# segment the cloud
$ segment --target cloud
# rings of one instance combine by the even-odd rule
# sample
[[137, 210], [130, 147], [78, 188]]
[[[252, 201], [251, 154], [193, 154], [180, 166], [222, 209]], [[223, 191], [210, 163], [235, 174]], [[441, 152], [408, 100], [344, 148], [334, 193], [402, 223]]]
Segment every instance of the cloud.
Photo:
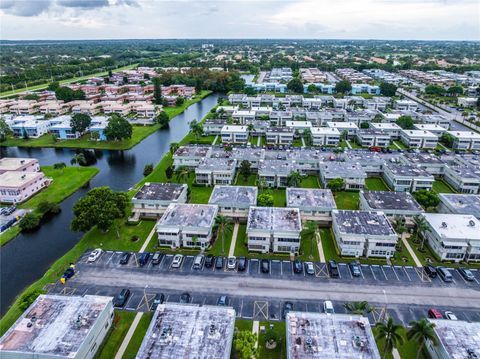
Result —
[[31, 1], [25, 0], [21, 1], [11, 0], [0, 0], [0, 9], [4, 12], [8, 14], [25, 17], [36, 16], [47, 10], [51, 6], [52, 2], [51, 0], [39, 0]]
[[58, 5], [66, 7], [82, 8], [86, 9], [97, 8], [102, 7], [110, 5], [109, 4], [108, 0], [58, 0]]

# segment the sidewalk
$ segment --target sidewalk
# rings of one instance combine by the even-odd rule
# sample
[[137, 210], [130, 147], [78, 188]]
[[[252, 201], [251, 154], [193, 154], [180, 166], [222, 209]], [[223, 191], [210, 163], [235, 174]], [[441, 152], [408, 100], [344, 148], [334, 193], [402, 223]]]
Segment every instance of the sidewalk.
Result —
[[233, 230], [231, 243], [230, 245], [229, 252], [228, 256], [234, 256], [234, 252], [236, 244], [236, 242], [238, 234], [239, 224], [238, 222], [235, 222]]
[[252, 332], [254, 334], [257, 336], [257, 341], [255, 345], [255, 348], [259, 347], [258, 346], [258, 341], [259, 325], [259, 321], [253, 321]]
[[324, 254], [323, 247], [320, 234], [317, 230], [316, 232], [316, 236], [317, 246], [319, 254], [320, 262], [325, 263], [326, 263], [325, 255]]
[[143, 315], [143, 312], [138, 312], [140, 313], [137, 313], [128, 331], [119, 349], [115, 356], [115, 359], [120, 359], [122, 358], [135, 331]]
[[421, 267], [423, 266], [421, 262], [418, 258], [408, 242], [406, 238], [406, 236], [404, 232], [401, 237], [403, 244], [406, 248], [409, 253], [413, 259], [417, 267]]
[[156, 232], [156, 226], [154, 226], [146, 239], [141, 248], [139, 251], [140, 252], [144, 252], [148, 245], [151, 239]]

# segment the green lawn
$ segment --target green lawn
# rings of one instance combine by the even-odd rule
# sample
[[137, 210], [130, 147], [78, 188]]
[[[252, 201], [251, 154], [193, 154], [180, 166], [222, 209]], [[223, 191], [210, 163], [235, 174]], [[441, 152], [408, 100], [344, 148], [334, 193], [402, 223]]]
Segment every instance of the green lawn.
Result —
[[320, 188], [320, 186], [318, 176], [312, 175], [310, 175], [302, 179], [302, 181], [300, 185], [301, 188]]
[[250, 331], [252, 330], [253, 322], [250, 320], [240, 319], [236, 319], [235, 322], [235, 329], [236, 327], [238, 331], [246, 331], [246, 330]]
[[209, 199], [211, 194], [213, 190], [213, 187], [209, 186], [210, 187], [196, 186], [191, 186], [190, 189], [191, 189], [189, 202], [192, 203], [204, 204], [208, 204]]
[[301, 147], [303, 146], [302, 139], [300, 138], [295, 138], [292, 143], [293, 146], [296, 147]]
[[254, 186], [256, 185], [257, 175], [255, 174], [251, 174], [245, 181], [245, 179], [242, 175], [238, 174], [237, 175], [235, 185], [244, 186]]
[[[42, 166], [41, 169], [47, 177], [53, 178], [52, 184], [18, 207], [26, 209], [31, 209], [35, 211], [40, 202], [45, 201], [59, 203], [71, 195], [98, 173], [99, 169], [92, 167], [67, 167], [62, 170], [53, 169], [53, 166]], [[0, 245], [3, 245], [14, 238], [21, 232], [18, 224], [0, 235]]]
[[334, 194], [334, 198], [338, 209], [347, 210], [358, 210], [359, 206], [359, 192], [353, 191], [340, 191], [335, 193]]
[[145, 335], [147, 331], [153, 316], [153, 312], [144, 313], [138, 324], [138, 325], [128, 345], [122, 358], [123, 359], [134, 359], [140, 347]]
[[371, 191], [390, 191], [390, 189], [388, 186], [381, 177], [370, 177], [372, 178], [367, 178], [365, 181], [366, 189], [370, 190]]
[[286, 205], [286, 189], [284, 188], [272, 188], [270, 189], [266, 189], [262, 191], [259, 191], [259, 194], [265, 192], [271, 193], [273, 195], [274, 201], [274, 206], [277, 207], [285, 207]]
[[[257, 357], [264, 359], [281, 359], [287, 357], [286, 348], [286, 325], [284, 321], [276, 322], [260, 322], [260, 327], [264, 326], [266, 331], [263, 333], [259, 332], [258, 339], [258, 352]], [[265, 335], [270, 329], [271, 324], [273, 326], [272, 330], [274, 331], [277, 338], [277, 345], [275, 349], [267, 349], [265, 345]]]
[[[215, 135], [211, 135], [209, 136], [201, 136], [200, 138], [192, 140], [190, 143], [198, 144], [202, 144], [211, 145], [215, 139], [216, 137]], [[220, 135], [219, 138], [217, 141], [218, 143], [220, 140]]]
[[95, 356], [95, 359], [108, 359], [114, 357], [117, 352], [131, 325], [136, 314], [135, 312], [119, 311], [116, 310], [114, 320], [111, 328], [104, 340], [102, 345], [99, 349]]
[[435, 180], [433, 184], [433, 191], [437, 193], [457, 193], [450, 185], [443, 180], [439, 179], [440, 180]]
[[400, 141], [398, 140], [394, 140], [393, 142], [398, 145], [398, 147], [395, 147], [397, 150], [399, 146], [400, 147], [400, 149], [408, 149], [408, 146], [407, 146]]
[[[404, 344], [397, 348], [399, 352], [402, 359], [411, 359], [416, 358], [417, 353], [418, 349], [418, 343], [408, 341], [406, 337], [406, 328], [402, 328], [401, 332], [401, 336], [402, 336], [404, 340]], [[381, 340], [376, 340], [377, 346], [379, 350], [380, 356], [383, 356], [384, 346], [384, 339], [379, 339]], [[429, 355], [424, 351], [420, 354], [419, 359], [428, 359]], [[388, 359], [393, 359], [392, 353], [388, 353], [386, 357]], [[375, 336], [378, 331], [374, 326], [372, 329]]]

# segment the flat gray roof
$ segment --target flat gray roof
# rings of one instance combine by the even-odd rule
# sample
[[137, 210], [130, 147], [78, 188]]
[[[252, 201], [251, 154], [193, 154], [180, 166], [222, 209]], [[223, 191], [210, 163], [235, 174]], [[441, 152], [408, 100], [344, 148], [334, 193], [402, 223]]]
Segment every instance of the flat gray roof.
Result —
[[257, 198], [257, 187], [251, 186], [236, 186], [220, 185], [216, 185], [212, 192], [209, 200], [209, 204], [224, 205], [240, 206], [242, 207], [255, 205]]
[[434, 177], [429, 173], [425, 170], [421, 168], [414, 165], [402, 164], [387, 163], [386, 165], [393, 174], [398, 176], [409, 177], [426, 177], [430, 178], [434, 181]]
[[132, 200], [151, 200], [170, 201], [174, 201], [178, 200], [183, 191], [187, 189], [187, 184], [165, 183], [150, 183], [146, 182], [142, 187], [135, 195]]
[[350, 210], [333, 210], [332, 215], [338, 228], [340, 233], [364, 235], [396, 235], [396, 234], [387, 218], [383, 212]]
[[[451, 170], [463, 178], [480, 179], [480, 173], [479, 169], [474, 169], [473, 166], [448, 166]], [[476, 172], [479, 171], [479, 173]]]
[[336, 162], [332, 161], [330, 162], [320, 163], [320, 171], [325, 178], [350, 177], [359, 177], [366, 178], [367, 176], [366, 172], [360, 164], [349, 162]]
[[288, 187], [286, 190], [287, 207], [297, 207], [301, 209], [307, 208], [332, 209], [336, 209], [336, 203], [333, 196], [332, 191], [329, 189], [296, 188], [295, 188]]
[[395, 210], [414, 211], [423, 212], [422, 208], [415, 199], [410, 192], [401, 192], [379, 191], [361, 191], [361, 195], [364, 197], [370, 208], [377, 210]]
[[368, 318], [357, 315], [336, 314], [330, 315], [321, 313], [301, 312], [295, 312], [291, 311], [286, 315], [287, 359], [380, 359], [380, 355], [369, 323]]
[[94, 326], [98, 318], [112, 300], [111, 297], [88, 295], [83, 296], [40, 295], [4, 335], [0, 340], [0, 351], [48, 355], [66, 357], [74, 357], [82, 346], [84, 341]]
[[405, 159], [406, 159], [410, 162], [416, 164], [444, 164], [444, 163], [438, 156], [426, 153], [404, 153]]
[[435, 324], [434, 330], [439, 341], [439, 346], [442, 347], [450, 358], [461, 359], [470, 359], [475, 357], [469, 355], [468, 351], [471, 351], [480, 357], [480, 322], [475, 322], [469, 323], [464, 321], [438, 320], [429, 319], [429, 321]]
[[259, 167], [258, 171], [259, 175], [265, 173], [282, 174], [287, 175], [296, 170], [297, 166], [290, 161], [286, 160], [264, 160], [259, 163]]
[[234, 169], [235, 167], [236, 162], [234, 159], [220, 158], [205, 158], [198, 164], [197, 169], [199, 170], [222, 171], [230, 171]]
[[438, 195], [442, 202], [456, 214], [467, 214], [477, 216], [475, 217], [480, 218], [480, 195], [464, 194], [452, 194], [442, 193]]
[[216, 217], [218, 208], [216, 205], [196, 204], [186, 204], [172, 203], [167, 208], [161, 219], [159, 221], [157, 225], [162, 226], [197, 227], [211, 228]]
[[295, 231], [293, 232], [301, 231], [301, 223], [299, 209], [297, 208], [269, 207], [259, 207], [251, 206], [249, 212], [247, 226], [247, 230], [283, 231]]
[[235, 322], [235, 311], [232, 307], [210, 306], [200, 306], [192, 304], [181, 304], [169, 303], [159, 305], [156, 310], [136, 357], [138, 359], [163, 358], [167, 359], [174, 358], [205, 358], [226, 359], [230, 358]]
[[6, 157], [0, 159], [0, 171], [12, 171], [29, 164], [38, 162], [37, 159], [31, 158], [14, 158]]
[[175, 153], [174, 154], [175, 156], [192, 157], [206, 157], [211, 147], [210, 146], [194, 145], [186, 145], [179, 147]]

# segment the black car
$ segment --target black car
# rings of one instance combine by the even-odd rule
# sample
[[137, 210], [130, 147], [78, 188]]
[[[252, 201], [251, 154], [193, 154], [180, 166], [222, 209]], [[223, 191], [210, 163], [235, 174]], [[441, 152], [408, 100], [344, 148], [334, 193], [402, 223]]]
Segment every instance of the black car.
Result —
[[428, 277], [431, 278], [436, 278], [437, 276], [437, 269], [434, 267], [430, 265], [426, 265], [428, 266], [424, 266], [424, 270]]
[[128, 263], [131, 256], [131, 253], [129, 252], [124, 252], [121, 257], [120, 262], [120, 264], [124, 265]]
[[265, 259], [262, 259], [261, 262], [261, 269], [262, 273], [269, 273], [270, 269], [270, 264], [269, 260]]
[[215, 261], [215, 268], [218, 269], [223, 269], [224, 265], [224, 258], [222, 256], [218, 256]]
[[75, 273], [74, 269], [70, 267], [66, 269], [63, 275], [63, 278], [68, 279], [70, 279]]
[[210, 268], [213, 267], [215, 261], [215, 257], [212, 255], [210, 254], [206, 256], [205, 260], [204, 265], [206, 268]]
[[338, 278], [339, 276], [338, 266], [335, 260], [329, 260], [328, 263], [328, 268], [330, 276], [330, 277], [334, 278]]
[[180, 303], [185, 304], [190, 303], [191, 299], [191, 297], [189, 293], [186, 292], [184, 293], [180, 296]]
[[285, 319], [288, 312], [293, 310], [293, 303], [289, 302], [285, 302], [283, 306], [282, 313], [282, 319]]
[[302, 264], [300, 260], [296, 259], [293, 263], [293, 271], [298, 274], [302, 273], [303, 269], [303, 268]]
[[114, 307], [123, 307], [127, 301], [130, 295], [131, 294], [129, 289], [122, 289], [120, 293], [116, 295], [113, 301]]
[[141, 254], [138, 260], [138, 263], [141, 268], [147, 264], [150, 257], [150, 253], [149, 252], [145, 252]]
[[247, 265], [247, 261], [246, 257], [242, 257], [244, 256], [238, 258], [238, 265], [237, 270], [240, 271], [245, 271]]
[[165, 299], [164, 294], [160, 293], [157, 293], [154, 298], [153, 300], [151, 309], [154, 311], [155, 311], [158, 306], [158, 305], [163, 303]]
[[159, 252], [155, 252], [152, 257], [152, 265], [158, 265], [160, 262], [162, 258], [162, 254]]
[[222, 306], [227, 306], [228, 304], [228, 297], [225, 295], [223, 295], [219, 297], [217, 301], [217, 305]]

